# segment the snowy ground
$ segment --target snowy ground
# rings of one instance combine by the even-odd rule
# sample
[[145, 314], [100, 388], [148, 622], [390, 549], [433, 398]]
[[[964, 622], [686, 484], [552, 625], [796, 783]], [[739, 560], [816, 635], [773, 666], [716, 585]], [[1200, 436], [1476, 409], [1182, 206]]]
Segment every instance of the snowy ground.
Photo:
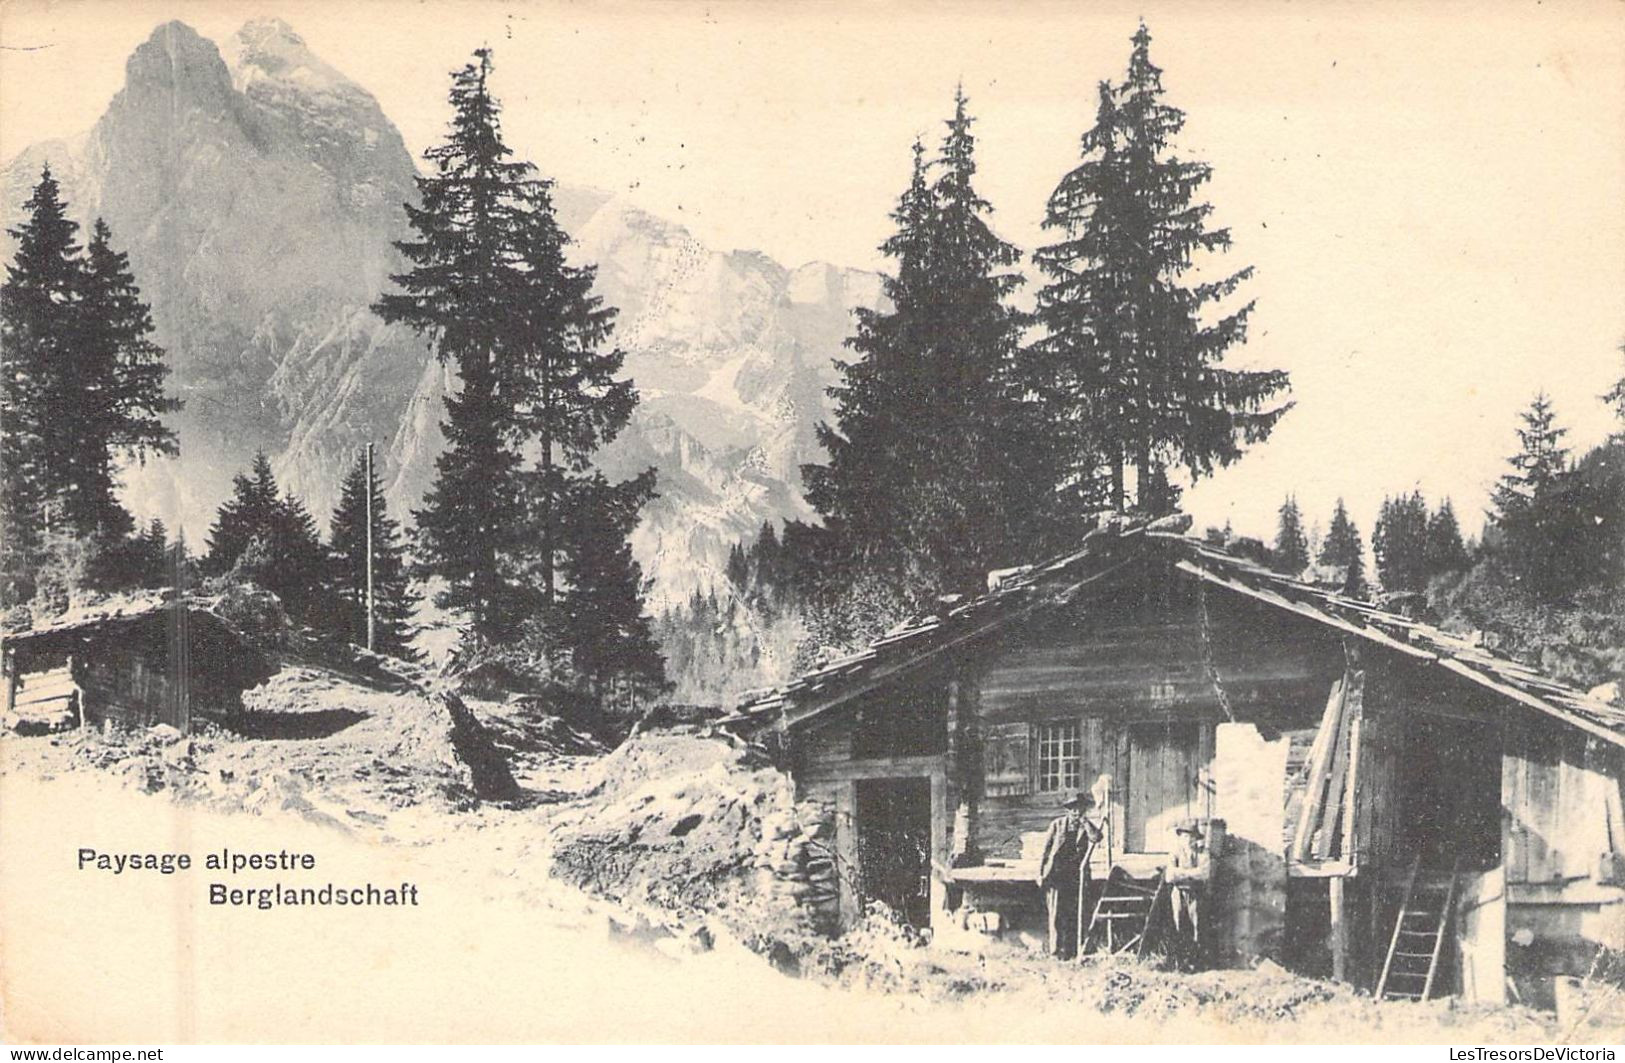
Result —
[[[467, 802], [432, 707], [309, 671], [286, 672], [253, 699], [260, 710], [322, 714], [294, 721], [264, 720], [265, 737], [210, 732], [199, 738], [113, 749], [93, 739], [4, 737], [0, 742], [0, 977], [5, 1037], [25, 1041], [903, 1041], [1547, 1041], [1567, 1034], [1538, 1013], [1374, 1004], [1345, 990], [1278, 972], [1215, 972], [1187, 977], [1134, 967], [1064, 966], [1017, 954], [977, 957], [909, 947], [872, 929], [803, 960], [807, 978], [788, 978], [737, 942], [737, 912], [686, 912], [676, 934], [653, 923], [675, 923], [650, 906], [652, 878], [704, 885], [738, 860], [725, 829], [694, 828], [675, 838], [666, 821], [728, 815], [746, 835], [775, 799], [768, 776], [743, 770], [725, 745], [691, 736], [651, 737], [609, 756], [595, 755], [550, 723], [524, 719], [502, 705], [471, 703], [497, 745], [512, 758], [523, 795], [503, 805]], [[209, 886], [260, 887], [415, 883], [419, 907], [260, 909], [209, 904]], [[624, 905], [565, 885], [550, 874], [558, 846], [585, 836], [626, 840], [627, 865], [594, 885], [627, 891]], [[196, 866], [175, 874], [78, 870], [80, 847], [109, 852], [189, 852]], [[240, 852], [311, 852], [314, 871], [221, 873], [202, 868], [204, 854], [224, 848]], [[1574, 1040], [1619, 1039], [1625, 1015], [1608, 1014], [1611, 1030], [1585, 1029]], [[725, 892], [696, 888], [679, 893], [713, 906]]]

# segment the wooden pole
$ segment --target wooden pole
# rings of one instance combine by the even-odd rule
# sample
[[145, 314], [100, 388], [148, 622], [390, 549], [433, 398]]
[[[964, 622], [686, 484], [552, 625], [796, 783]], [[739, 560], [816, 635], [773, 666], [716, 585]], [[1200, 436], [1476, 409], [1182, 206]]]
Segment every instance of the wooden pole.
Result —
[[373, 444], [369, 442], [366, 446], [365, 458], [366, 524], [366, 645], [369, 652], [375, 649], [375, 623], [374, 618], [375, 608], [373, 546]]
[[1094, 845], [1093, 841], [1087, 841], [1088, 836], [1085, 832], [1086, 843], [1077, 878], [1077, 898], [1075, 918], [1075, 941], [1074, 960], [1081, 960], [1083, 956], [1083, 948], [1086, 931], [1083, 918], [1085, 907], [1085, 892], [1084, 884], [1088, 878]]
[[1332, 976], [1334, 981], [1347, 982], [1347, 937], [1345, 921], [1345, 880], [1341, 875], [1328, 878], [1330, 917], [1330, 940], [1332, 956]]

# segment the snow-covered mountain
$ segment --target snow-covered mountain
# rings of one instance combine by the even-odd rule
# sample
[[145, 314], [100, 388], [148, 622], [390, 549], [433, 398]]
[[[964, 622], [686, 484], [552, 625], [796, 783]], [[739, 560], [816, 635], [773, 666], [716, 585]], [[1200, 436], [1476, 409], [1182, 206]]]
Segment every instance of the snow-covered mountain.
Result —
[[[285, 23], [255, 19], [219, 47], [179, 21], [161, 25], [128, 59], [125, 86], [88, 134], [33, 145], [0, 169], [1, 219], [13, 226], [48, 160], [76, 218], [105, 217], [130, 258], [174, 370], [172, 388], [187, 404], [177, 419], [182, 457], [130, 470], [128, 500], [141, 515], [179, 516], [196, 542], [238, 471], [260, 447], [270, 452], [279, 476], [325, 523], [344, 467], [364, 442], [377, 441], [397, 512], [415, 505], [432, 479], [444, 393], [455, 383], [422, 342], [403, 329], [385, 325], [367, 309], [402, 264], [390, 242], [404, 235], [402, 201], [414, 198], [414, 166], [399, 134], [370, 94], [314, 55]], [[578, 259], [599, 264], [599, 291], [621, 311], [616, 337], [643, 398], [632, 424], [601, 458], [612, 476], [658, 467], [660, 498], [649, 507], [633, 542], [661, 606], [715, 582], [731, 545], [767, 520], [807, 516], [797, 466], [819, 455], [812, 426], [828, 414], [824, 395], [854, 308], [880, 299], [876, 275], [817, 263], [790, 270], [759, 253], [708, 249], [683, 229], [596, 190], [562, 187], [554, 191], [562, 223], [576, 238]]]

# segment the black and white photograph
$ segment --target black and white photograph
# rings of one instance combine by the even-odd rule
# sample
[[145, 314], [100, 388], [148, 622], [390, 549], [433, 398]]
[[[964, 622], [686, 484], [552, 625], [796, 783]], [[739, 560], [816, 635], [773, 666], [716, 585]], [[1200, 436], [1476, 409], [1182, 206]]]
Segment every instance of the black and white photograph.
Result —
[[1608, 1061], [1625, 1040], [1625, 16], [1620, 0], [861, 3], [856, 0], [5, 0], [0, 21], [0, 1039], [13, 1046], [396, 1045], [1160, 1045], [1366, 1045], [1425, 1059], [1527, 1045]]

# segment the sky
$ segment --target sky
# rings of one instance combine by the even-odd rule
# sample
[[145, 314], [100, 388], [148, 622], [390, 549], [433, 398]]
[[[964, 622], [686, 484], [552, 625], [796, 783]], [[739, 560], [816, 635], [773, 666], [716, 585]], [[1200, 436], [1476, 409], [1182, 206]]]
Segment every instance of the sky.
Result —
[[0, 159], [37, 140], [89, 129], [122, 83], [124, 58], [160, 23], [174, 17], [221, 41], [252, 16], [284, 18], [319, 56], [374, 93], [416, 154], [444, 133], [448, 74], [482, 44], [494, 48], [507, 140], [547, 176], [619, 192], [720, 248], [757, 248], [792, 266], [815, 259], [875, 269], [916, 136], [935, 144], [961, 82], [978, 123], [978, 185], [1003, 236], [1026, 249], [1043, 243], [1042, 209], [1093, 115], [1096, 82], [1122, 76], [1138, 18], [1146, 18], [1169, 101], [1189, 114], [1178, 151], [1214, 166], [1204, 193], [1235, 242], [1222, 264], [1257, 268], [1244, 294], [1257, 302], [1250, 336], [1231, 363], [1289, 370], [1296, 404], [1270, 440], [1186, 494], [1196, 521], [1269, 536], [1282, 498], [1295, 493], [1309, 523], [1324, 525], [1342, 495], [1367, 537], [1383, 496], [1413, 489], [1453, 499], [1467, 529], [1476, 532], [1492, 485], [1516, 446], [1517, 414], [1539, 390], [1549, 393], [1577, 451], [1602, 440], [1613, 423], [1600, 398], [1625, 366], [1625, 3], [1604, 2], [1138, 3], [666, 3], [328, 2], [11, 2], [0, 8]]

